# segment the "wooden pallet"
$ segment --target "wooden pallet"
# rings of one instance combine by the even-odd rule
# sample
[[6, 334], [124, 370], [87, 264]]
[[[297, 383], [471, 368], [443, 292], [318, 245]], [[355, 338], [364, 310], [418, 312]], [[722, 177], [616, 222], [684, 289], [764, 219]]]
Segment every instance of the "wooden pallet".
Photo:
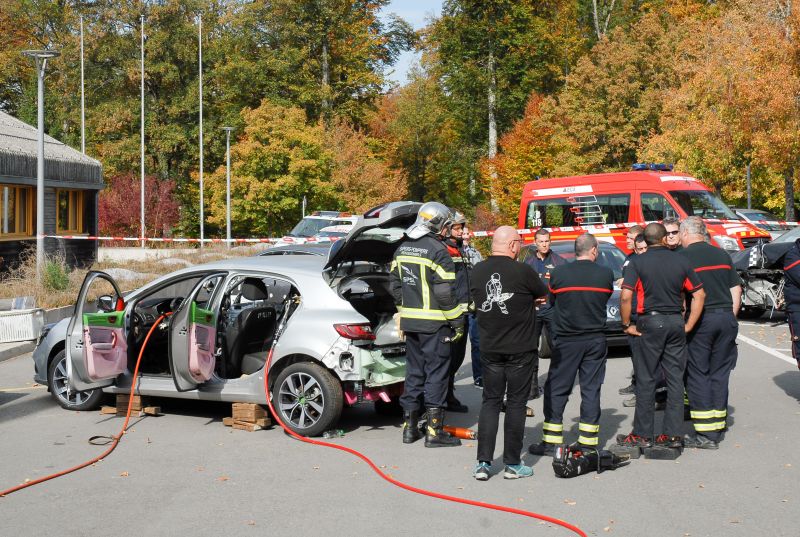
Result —
[[251, 403], [233, 403], [232, 408], [232, 416], [223, 418], [223, 424], [232, 428], [251, 432], [270, 427], [272, 424], [271, 420], [267, 413], [261, 406]]

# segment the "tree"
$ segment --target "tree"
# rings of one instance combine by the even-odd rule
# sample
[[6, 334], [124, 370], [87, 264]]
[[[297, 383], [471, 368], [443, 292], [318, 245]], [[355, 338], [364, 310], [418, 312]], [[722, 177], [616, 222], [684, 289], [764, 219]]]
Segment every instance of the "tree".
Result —
[[528, 182], [551, 173], [554, 165], [554, 149], [552, 143], [552, 128], [543, 120], [542, 111], [543, 97], [535, 93], [529, 98], [524, 115], [501, 139], [499, 144], [501, 151], [495, 159], [484, 158], [480, 164], [480, 170], [484, 177], [492, 172], [496, 173], [496, 180], [488, 184], [492, 188], [491, 197], [497, 201], [499, 217], [498, 223], [515, 225], [523, 187]]
[[[297, 107], [284, 107], [265, 99], [257, 109], [245, 109], [242, 113], [244, 132], [231, 148], [231, 208], [232, 234], [239, 237], [264, 236], [287, 230], [301, 218], [301, 199], [306, 195], [310, 209], [346, 210], [332, 180], [334, 160], [331, 154], [325, 147], [325, 133], [321, 124], [309, 125], [304, 111]], [[208, 221], [224, 229], [226, 215], [226, 181], [225, 166], [220, 166], [207, 178], [208, 200]]]
[[[106, 178], [107, 188], [100, 192], [98, 202], [98, 227], [100, 235], [139, 237], [141, 233], [140, 192], [140, 177], [132, 173], [125, 173]], [[158, 237], [171, 236], [171, 231], [178, 221], [179, 209], [175, 194], [175, 182], [170, 180], [160, 180], [148, 174], [145, 178], [145, 237]]]
[[331, 180], [344, 206], [348, 211], [359, 213], [382, 203], [404, 199], [407, 193], [407, 183], [401, 171], [390, 169], [386, 163], [378, 157], [372, 148], [377, 142], [360, 131], [355, 129], [345, 120], [340, 119], [334, 122], [324, 135], [326, 148], [333, 156], [333, 167]]
[[418, 201], [438, 200], [450, 206], [471, 207], [476, 194], [470, 191], [471, 178], [477, 173], [474, 167], [476, 153], [461, 137], [454, 121], [450, 116], [444, 102], [444, 97], [436, 80], [420, 68], [415, 68], [411, 71], [409, 84], [387, 95], [380, 104], [377, 111], [370, 119], [370, 130], [380, 142], [379, 152], [392, 169], [400, 171], [406, 179], [409, 197]]
[[793, 219], [794, 182], [800, 156], [800, 79], [795, 46], [786, 36], [785, 29], [772, 15], [773, 2], [760, 1], [736, 3], [719, 18], [708, 20], [691, 41], [686, 41], [679, 70], [684, 83], [665, 102], [661, 124], [662, 134], [649, 141], [645, 154], [673, 160], [681, 167], [703, 178], [728, 198], [742, 200], [744, 196], [744, 169], [752, 163], [758, 199], [770, 208], [785, 207], [787, 219]]

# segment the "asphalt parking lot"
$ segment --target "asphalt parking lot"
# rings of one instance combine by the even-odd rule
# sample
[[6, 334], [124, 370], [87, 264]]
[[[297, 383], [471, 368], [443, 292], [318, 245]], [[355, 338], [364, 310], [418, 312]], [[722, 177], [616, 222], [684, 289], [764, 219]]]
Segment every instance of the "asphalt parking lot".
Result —
[[[365, 463], [343, 452], [296, 442], [277, 428], [250, 433], [223, 427], [222, 418], [230, 414], [230, 405], [161, 400], [162, 416], [136, 419], [116, 451], [108, 459], [70, 475], [0, 498], [0, 534], [5, 535], [190, 535], [194, 536], [378, 534], [391, 535], [571, 535], [566, 529], [530, 519], [426, 498], [389, 485], [372, 473]], [[571, 522], [590, 535], [729, 536], [797, 536], [800, 519], [800, 455], [800, 373], [790, 356], [788, 330], [782, 319], [741, 322], [738, 365], [733, 375], [730, 402], [731, 427], [719, 451], [686, 450], [677, 461], [638, 460], [616, 471], [564, 480], [554, 477], [549, 459], [523, 455], [536, 472], [533, 478], [506, 482], [499, 474], [482, 484], [471, 479], [476, 444], [466, 440], [461, 448], [426, 450], [420, 442], [406, 447], [400, 441], [400, 419], [377, 416], [368, 403], [347, 409], [340, 425], [347, 435], [334, 441], [361, 450], [392, 476], [413, 485], [448, 494], [531, 510]], [[87, 443], [89, 436], [117, 434], [123, 419], [94, 412], [69, 413], [54, 404], [45, 388], [32, 383], [33, 365], [29, 354], [0, 363], [0, 490], [78, 464], [106, 449]], [[614, 352], [609, 359], [602, 399], [601, 442], [610, 443], [616, 434], [631, 430], [633, 409], [623, 407], [617, 389], [627, 384], [631, 364], [625, 352]], [[468, 414], [449, 414], [450, 424], [475, 427], [481, 392], [472, 386], [468, 360], [459, 372], [458, 395], [471, 408]], [[525, 446], [541, 438], [541, 399], [533, 402], [537, 416], [527, 420]], [[569, 438], [577, 437], [577, 389], [565, 415]], [[498, 441], [494, 470], [501, 471], [502, 440]]]

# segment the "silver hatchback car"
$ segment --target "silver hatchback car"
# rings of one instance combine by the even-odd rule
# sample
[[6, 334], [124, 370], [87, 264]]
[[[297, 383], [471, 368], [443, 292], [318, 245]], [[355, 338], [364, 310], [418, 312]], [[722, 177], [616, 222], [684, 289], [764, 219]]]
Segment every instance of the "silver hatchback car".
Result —
[[396, 310], [389, 288], [389, 264], [406, 228], [415, 220], [420, 203], [392, 202], [366, 212], [346, 238], [336, 242], [327, 257], [310, 255], [284, 255], [234, 259], [187, 268], [168, 274], [124, 297], [110, 275], [95, 271], [88, 273], [79, 294], [74, 315], [50, 327], [34, 351], [35, 381], [46, 384], [56, 401], [65, 409], [84, 410], [99, 406], [103, 393], [127, 393], [131, 388], [132, 373], [148, 332], [157, 325], [142, 353], [136, 392], [141, 395], [229, 402], [267, 403], [264, 391], [264, 366], [279, 323], [286, 316], [286, 326], [276, 345], [269, 377], [272, 402], [286, 424], [301, 435], [315, 436], [336, 425], [344, 405], [373, 400], [378, 410], [392, 410], [401, 392], [405, 375], [405, 346], [392, 319]]

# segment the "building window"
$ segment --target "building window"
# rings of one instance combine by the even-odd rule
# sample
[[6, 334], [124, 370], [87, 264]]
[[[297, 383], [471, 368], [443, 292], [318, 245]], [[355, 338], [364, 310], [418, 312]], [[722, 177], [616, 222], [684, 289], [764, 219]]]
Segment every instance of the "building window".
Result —
[[34, 189], [30, 187], [6, 185], [0, 185], [0, 237], [28, 237], [33, 235], [33, 218], [34, 214], [33, 201], [35, 196]]
[[77, 190], [57, 190], [57, 232], [77, 234], [84, 233], [84, 223], [83, 219], [84, 207], [84, 192]]

